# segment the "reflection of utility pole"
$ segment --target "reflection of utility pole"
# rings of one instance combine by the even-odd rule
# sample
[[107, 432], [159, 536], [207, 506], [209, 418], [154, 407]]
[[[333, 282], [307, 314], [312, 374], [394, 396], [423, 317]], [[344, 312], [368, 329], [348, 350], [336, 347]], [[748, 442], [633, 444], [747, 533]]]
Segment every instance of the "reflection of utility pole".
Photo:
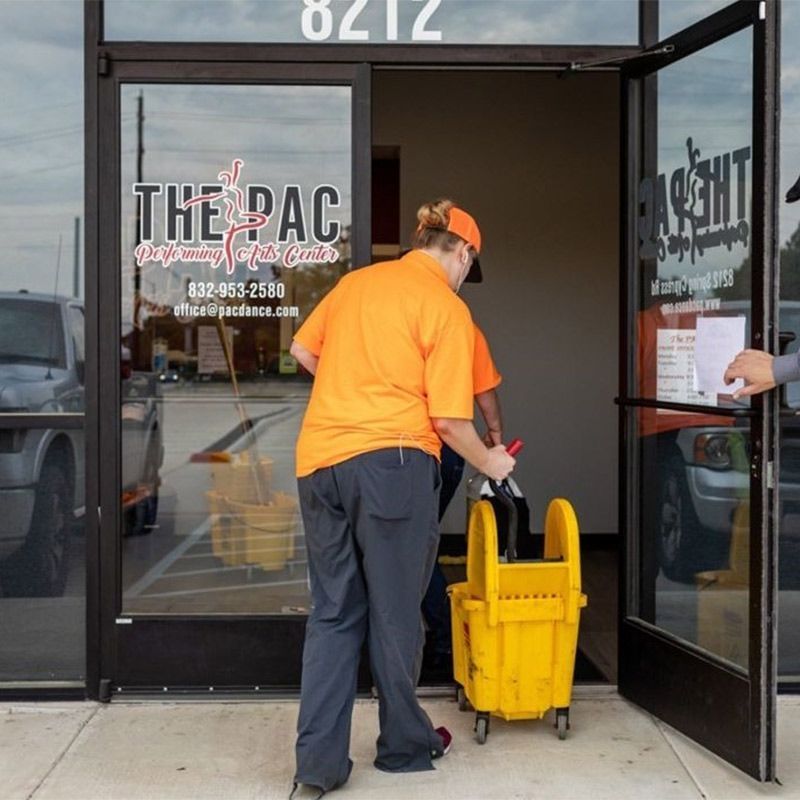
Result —
[[[133, 316], [133, 328], [131, 346], [132, 363], [139, 369], [143, 368], [140, 362], [140, 344], [139, 321], [141, 301], [141, 269], [134, 256]], [[143, 93], [141, 90], [137, 100], [137, 140], [136, 163], [136, 183], [143, 183], [143, 158], [144, 154], [143, 139], [143, 125], [144, 121], [143, 106]], [[135, 250], [141, 242], [142, 204], [142, 195], [137, 195], [136, 217], [135, 224]]]
[[80, 266], [79, 262], [80, 242], [80, 217], [74, 217], [74, 259], [73, 282], [73, 297], [78, 299], [80, 288]]

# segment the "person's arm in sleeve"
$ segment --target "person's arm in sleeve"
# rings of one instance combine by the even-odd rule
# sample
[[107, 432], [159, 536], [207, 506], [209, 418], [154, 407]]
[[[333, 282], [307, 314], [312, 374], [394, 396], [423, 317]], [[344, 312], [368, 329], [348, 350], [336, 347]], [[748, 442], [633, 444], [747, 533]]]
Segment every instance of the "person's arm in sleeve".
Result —
[[330, 300], [334, 290], [331, 290], [317, 305], [295, 334], [290, 349], [290, 354], [313, 376], [316, 372], [320, 355], [323, 346], [327, 316]]
[[728, 367], [724, 376], [725, 383], [729, 384], [738, 379], [743, 379], [747, 385], [734, 393], [734, 400], [744, 396], [749, 396], [770, 390], [777, 385], [792, 381], [800, 380], [800, 353], [796, 353], [775, 357], [768, 353], [762, 351], [747, 349], [738, 354]]
[[800, 352], [775, 357], [772, 366], [773, 378], [777, 384], [783, 384], [792, 381], [800, 380]]
[[473, 410], [473, 376], [474, 328], [466, 306], [456, 306], [452, 315], [441, 327], [430, 351], [426, 356], [425, 379], [429, 413], [434, 427], [441, 439], [457, 453], [486, 475], [497, 480], [502, 480], [510, 474], [515, 462], [502, 446], [488, 449], [481, 440], [472, 422]]
[[496, 389], [503, 379], [495, 365], [486, 339], [479, 327], [475, 324], [475, 335], [473, 369], [473, 389], [476, 402], [487, 427], [487, 433], [483, 440], [488, 447], [495, 446], [502, 443], [502, 419], [498, 395]]

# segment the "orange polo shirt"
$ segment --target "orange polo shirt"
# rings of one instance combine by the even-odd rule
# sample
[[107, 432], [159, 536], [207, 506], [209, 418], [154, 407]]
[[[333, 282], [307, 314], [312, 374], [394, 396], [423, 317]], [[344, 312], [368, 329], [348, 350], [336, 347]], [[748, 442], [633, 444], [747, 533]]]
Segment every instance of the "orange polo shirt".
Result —
[[473, 391], [475, 395], [481, 394], [497, 387], [501, 383], [502, 378], [493, 361], [486, 338], [477, 325], [475, 325], [475, 336], [473, 370]]
[[391, 447], [415, 447], [440, 458], [441, 442], [432, 425], [432, 418], [473, 419], [473, 361], [475, 330], [469, 310], [448, 285], [445, 272], [436, 260], [419, 250], [412, 250], [399, 260], [384, 262], [346, 274], [315, 308], [293, 338], [319, 358], [313, 388], [297, 443], [296, 470], [298, 478], [364, 453]]

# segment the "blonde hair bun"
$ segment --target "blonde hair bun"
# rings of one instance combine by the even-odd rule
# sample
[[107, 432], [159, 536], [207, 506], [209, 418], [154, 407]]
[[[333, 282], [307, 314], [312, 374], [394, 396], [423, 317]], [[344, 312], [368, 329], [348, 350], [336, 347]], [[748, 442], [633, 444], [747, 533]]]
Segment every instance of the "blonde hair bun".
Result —
[[419, 231], [425, 228], [431, 228], [446, 229], [449, 223], [449, 214], [450, 210], [454, 205], [453, 201], [446, 199], [440, 199], [430, 203], [426, 203], [419, 208], [417, 212], [417, 218], [419, 223], [417, 231]]

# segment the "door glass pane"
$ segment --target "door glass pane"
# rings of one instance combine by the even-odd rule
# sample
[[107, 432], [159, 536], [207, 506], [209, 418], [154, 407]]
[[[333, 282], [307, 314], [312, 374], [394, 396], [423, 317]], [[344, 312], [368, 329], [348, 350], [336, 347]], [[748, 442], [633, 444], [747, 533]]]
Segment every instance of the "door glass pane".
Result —
[[748, 28], [663, 69], [650, 79], [656, 94], [656, 113], [646, 121], [644, 176], [639, 185], [637, 242], [639, 259], [634, 326], [633, 393], [656, 401], [709, 406], [708, 413], [681, 413], [661, 408], [632, 412], [634, 479], [633, 515], [640, 541], [632, 614], [742, 667], [747, 667], [747, 614], [749, 594], [749, 423], [713, 414], [713, 407], [744, 407], [747, 401], [734, 402], [722, 379], [725, 365], [750, 341], [752, 146], [752, 32]]
[[288, 353], [294, 330], [350, 265], [351, 181], [351, 89], [345, 86], [123, 85], [121, 97], [121, 373], [123, 611], [127, 613], [306, 613], [308, 600], [305, 553], [296, 495], [294, 448], [311, 383]]
[[[800, 417], [785, 414], [781, 419], [779, 586], [779, 675], [795, 681], [800, 681]], [[796, 193], [800, 188], [800, 53], [791, 43], [800, 41], [800, 3], [784, 3], [782, 7], [780, 172], [781, 201], [796, 183]], [[780, 327], [784, 352], [797, 353], [800, 346], [800, 201], [781, 202], [779, 206], [781, 282]], [[782, 398], [784, 403], [795, 411], [800, 410], [800, 381], [786, 384]]]
[[631, 518], [639, 529], [638, 586], [628, 595], [639, 599], [628, 612], [739, 666], [748, 667], [748, 643], [750, 510], [749, 501], [749, 428], [746, 422], [709, 414], [702, 420], [696, 415], [663, 411], [672, 420], [670, 433], [655, 435], [646, 433], [644, 410], [631, 411], [631, 461], [635, 476]]
[[108, 40], [308, 43], [312, 42], [384, 44], [400, 43], [443, 44], [638, 44], [638, 0], [501, 0], [307, 0], [183, 0], [169, 3], [162, 0], [105, 0], [105, 29]]
[[[752, 31], [747, 29], [659, 71], [654, 78], [657, 94], [657, 114], [646, 122], [648, 154], [639, 188], [637, 237], [639, 261], [632, 390], [640, 396], [661, 401], [710, 405], [736, 406], [722, 380], [724, 366], [748, 342], [751, 284], [750, 248], [752, 177]], [[653, 435], [674, 429], [674, 419], [654, 411], [642, 421]]]

